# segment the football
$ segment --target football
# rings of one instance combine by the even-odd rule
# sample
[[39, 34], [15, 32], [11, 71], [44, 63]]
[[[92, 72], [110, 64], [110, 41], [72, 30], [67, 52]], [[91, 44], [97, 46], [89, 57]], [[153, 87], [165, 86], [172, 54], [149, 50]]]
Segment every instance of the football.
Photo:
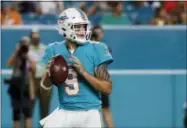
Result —
[[52, 82], [52, 84], [58, 86], [64, 83], [68, 76], [68, 65], [66, 61], [62, 55], [58, 55], [54, 57], [53, 58], [51, 64], [49, 68], [50, 72], [50, 78]]

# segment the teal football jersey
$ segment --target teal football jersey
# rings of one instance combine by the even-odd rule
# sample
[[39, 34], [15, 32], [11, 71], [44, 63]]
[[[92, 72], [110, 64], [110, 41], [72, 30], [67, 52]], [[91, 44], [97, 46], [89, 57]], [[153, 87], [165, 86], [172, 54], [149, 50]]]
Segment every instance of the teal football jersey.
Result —
[[110, 64], [113, 60], [113, 59], [109, 51], [107, 46], [103, 43], [96, 43], [88, 42], [83, 45], [78, 46], [72, 54], [67, 48], [65, 41], [61, 42], [56, 42], [48, 45], [46, 49], [45, 54], [39, 63], [41, 64], [45, 64], [46, 65], [51, 58], [56, 55], [59, 54], [63, 56], [67, 62], [69, 66], [68, 75], [68, 77], [65, 82], [62, 86], [58, 87], [58, 92], [59, 98], [60, 108], [70, 110], [82, 110], [97, 109], [101, 109], [101, 100], [100, 93], [94, 89], [93, 88], [82, 76], [78, 75], [74, 69], [70, 67], [73, 63], [71, 59], [70, 60], [71, 56], [75, 56], [76, 57], [80, 60], [86, 71], [93, 75], [94, 75], [94, 71], [96, 67], [104, 63]]

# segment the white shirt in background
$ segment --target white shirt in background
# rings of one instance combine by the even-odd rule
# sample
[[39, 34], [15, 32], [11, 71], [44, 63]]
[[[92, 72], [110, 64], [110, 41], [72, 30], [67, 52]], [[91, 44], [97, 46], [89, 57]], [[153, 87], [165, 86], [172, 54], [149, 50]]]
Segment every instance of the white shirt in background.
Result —
[[[33, 46], [35, 45], [30, 45], [28, 55], [29, 59], [31, 59], [31, 60], [36, 62], [40, 61], [40, 60], [44, 55], [46, 47], [46, 45], [41, 43], [40, 43], [38, 47]], [[45, 68], [41, 69], [40, 68], [40, 72], [39, 70], [38, 72], [36, 68], [35, 77], [37, 78], [41, 78], [42, 77], [45, 70]]]
[[56, 14], [60, 13], [60, 10], [64, 8], [63, 3], [62, 1], [57, 1], [53, 2], [49, 1], [50, 2], [46, 1], [44, 2], [40, 1], [39, 4], [41, 5], [39, 5], [42, 10], [42, 13], [47, 14]]

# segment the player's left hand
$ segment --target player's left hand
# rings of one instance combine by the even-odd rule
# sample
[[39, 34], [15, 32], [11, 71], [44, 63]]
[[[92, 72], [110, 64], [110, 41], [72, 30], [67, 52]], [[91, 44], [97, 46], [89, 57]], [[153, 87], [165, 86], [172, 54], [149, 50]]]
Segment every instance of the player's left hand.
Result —
[[74, 56], [72, 56], [72, 60], [74, 61], [73, 67], [75, 67], [76, 71], [81, 74], [84, 73], [85, 70], [82, 64], [78, 58]]

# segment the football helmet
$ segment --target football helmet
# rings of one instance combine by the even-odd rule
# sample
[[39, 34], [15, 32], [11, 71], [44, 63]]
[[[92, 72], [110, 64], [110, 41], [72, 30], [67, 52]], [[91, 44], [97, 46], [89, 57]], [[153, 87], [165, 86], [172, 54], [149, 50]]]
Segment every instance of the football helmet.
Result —
[[[90, 21], [89, 21], [87, 16], [86, 15], [82, 10], [75, 8], [71, 8], [64, 10], [58, 17], [58, 28], [59, 34], [63, 35], [65, 38], [70, 40], [71, 41], [75, 42], [79, 44], [83, 44], [87, 41], [90, 40], [91, 35], [90, 26]], [[84, 29], [82, 29], [82, 34], [80, 37], [77, 33], [77, 31], [81, 31], [81, 29], [79, 29], [80, 25], [82, 25]]]

